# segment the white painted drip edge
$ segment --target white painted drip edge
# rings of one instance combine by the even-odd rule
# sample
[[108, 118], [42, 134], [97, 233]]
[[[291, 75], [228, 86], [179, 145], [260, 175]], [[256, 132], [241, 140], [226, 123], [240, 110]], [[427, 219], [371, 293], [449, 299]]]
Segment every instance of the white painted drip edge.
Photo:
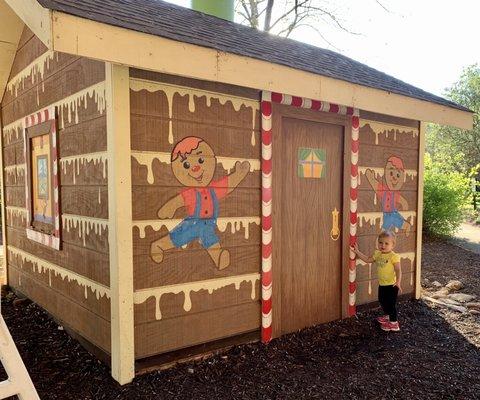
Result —
[[[81, 161], [82, 159], [98, 157], [99, 158], [107, 157], [107, 152], [105, 151], [103, 152], [96, 152], [79, 154], [71, 156], [61, 157], [60, 160], [61, 164], [62, 162], [66, 163], [74, 161]], [[96, 160], [86, 160], [86, 162], [94, 161]]]
[[400, 131], [400, 132], [411, 133], [411, 132], [418, 133], [419, 129], [417, 128], [411, 127], [395, 124], [365, 119], [360, 119], [360, 123], [359, 127], [361, 128], [368, 124], [369, 125], [380, 126], [378, 125], [384, 126], [391, 127], [391, 129], [396, 129]]
[[[171, 153], [166, 152], [144, 151], [131, 151], [131, 155], [134, 157], [151, 156], [152, 160], [156, 158], [160, 161], [166, 163], [170, 165]], [[247, 161], [251, 164], [251, 168], [255, 170], [260, 170], [260, 159], [251, 159], [247, 158], [235, 157], [220, 156], [216, 155], [217, 162], [222, 163], [223, 161], [227, 162], [240, 161]]]
[[[361, 173], [365, 174], [366, 170], [370, 169], [371, 170], [372, 170], [377, 174], [381, 176], [385, 175], [384, 174], [384, 167], [372, 167], [362, 166], [358, 166], [359, 173]], [[404, 171], [407, 176], [417, 176], [418, 172], [417, 170], [411, 169], [405, 169]]]
[[261, 277], [260, 273], [251, 273], [253, 274], [236, 275], [227, 277], [197, 281], [162, 286], [151, 288], [139, 289], [134, 291], [134, 303], [139, 304], [145, 302], [139, 298], [144, 298], [146, 294], [148, 298], [159, 294], [183, 292], [185, 290], [191, 291], [208, 290], [207, 286], [214, 284], [219, 284], [218, 286], [224, 287], [239, 282], [259, 281]]
[[[46, 269], [58, 274], [66, 277], [70, 280], [75, 280], [79, 286], [89, 287], [94, 293], [97, 292], [97, 297], [101, 297], [104, 295], [108, 298], [110, 298], [110, 288], [81, 275], [45, 260], [35, 256], [16, 247], [8, 244], [7, 248], [13, 253], [20, 256], [33, 263], [37, 263], [37, 270]], [[43, 265], [39, 265], [40, 262]], [[21, 269], [23, 269], [22, 265]]]
[[107, 225], [109, 224], [109, 220], [107, 219], [91, 217], [69, 214], [61, 213], [62, 219], [68, 220], [72, 220], [75, 219], [87, 222], [96, 223]]
[[48, 59], [53, 60], [56, 53], [52, 50], [47, 50], [47, 51], [32, 61], [28, 66], [23, 69], [12, 78], [7, 84], [7, 90], [12, 92], [15, 85], [19, 85], [22, 80], [26, 80], [33, 72], [34, 68], [41, 63], [45, 63]]
[[[91, 91], [94, 91], [100, 89], [105, 91], [105, 81], [101, 81], [89, 87], [85, 88], [62, 99], [49, 105], [40, 108], [32, 112], [28, 115], [34, 114], [44, 109], [57, 106], [62, 105], [68, 100], [77, 99], [87, 94]], [[6, 131], [15, 128], [21, 127], [26, 116], [18, 119], [8, 124], [3, 127], [3, 134], [5, 135]]]
[[179, 88], [190, 91], [195, 92], [204, 93], [209, 96], [214, 97], [219, 95], [237, 99], [241, 100], [245, 102], [252, 103], [250, 107], [254, 106], [255, 111], [260, 109], [260, 102], [257, 100], [243, 97], [219, 92], [208, 91], [208, 90], [185, 86], [165, 83], [138, 78], [130, 78], [130, 89], [137, 92], [141, 90], [148, 90], [147, 88], [135, 85], [135, 81], [141, 84], [148, 84], [146, 85], [156, 86], [161, 89], [162, 87]]

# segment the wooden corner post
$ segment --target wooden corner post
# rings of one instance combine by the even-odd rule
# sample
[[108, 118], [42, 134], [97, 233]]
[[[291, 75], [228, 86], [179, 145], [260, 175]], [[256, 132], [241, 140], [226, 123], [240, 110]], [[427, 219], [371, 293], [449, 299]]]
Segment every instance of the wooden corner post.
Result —
[[[0, 286], [8, 284], [8, 264], [7, 257], [8, 253], [7, 248], [8, 248], [6, 230], [6, 215], [7, 211], [6, 207], [5, 186], [5, 175], [3, 155], [3, 123], [0, 115], [0, 164], [1, 172], [0, 177], [1, 181], [0, 184], [1, 206], [1, 217], [2, 229], [1, 229], [3, 249], [3, 257], [0, 253]], [[1, 305], [0, 307], [0, 314], [1, 312]]]
[[415, 277], [415, 298], [418, 299], [421, 297], [421, 266], [422, 244], [423, 216], [423, 201], [424, 179], [424, 163], [426, 132], [426, 122], [420, 122], [419, 137], [419, 150], [418, 173], [417, 213], [416, 242], [416, 254], [415, 258], [416, 262]]
[[121, 384], [132, 382], [135, 373], [134, 366], [133, 274], [132, 213], [131, 167], [130, 155], [130, 106], [129, 83], [129, 68], [106, 62], [106, 86], [107, 133], [108, 173], [109, 241], [111, 324], [111, 371], [113, 378]]

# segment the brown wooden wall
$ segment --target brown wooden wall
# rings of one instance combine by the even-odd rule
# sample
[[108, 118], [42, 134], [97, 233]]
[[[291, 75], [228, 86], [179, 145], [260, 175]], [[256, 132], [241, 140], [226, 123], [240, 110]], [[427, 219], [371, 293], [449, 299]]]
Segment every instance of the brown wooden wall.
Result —
[[[408, 203], [408, 207], [405, 211], [400, 208], [400, 214], [412, 224], [409, 236], [403, 228], [397, 231], [397, 241], [395, 251], [401, 255], [402, 283], [403, 293], [413, 293], [415, 288], [415, 276], [416, 224], [419, 148], [419, 121], [414, 121], [365, 112], [361, 112], [360, 116], [359, 149], [359, 161], [358, 161], [360, 180], [358, 198], [358, 220], [357, 233], [360, 250], [367, 254], [372, 254], [375, 249], [376, 239], [381, 230], [382, 212], [382, 199], [378, 198], [365, 175], [367, 169], [372, 169], [375, 173], [375, 178], [385, 184], [383, 171], [388, 159], [392, 156], [399, 157], [403, 162], [407, 177], [399, 191]], [[358, 261], [357, 266], [357, 305], [376, 301], [378, 284], [375, 268]]]
[[[131, 69], [131, 125], [133, 224], [135, 307], [135, 356], [140, 358], [259, 329], [260, 325], [260, 313], [261, 230], [260, 223], [261, 209], [260, 134], [259, 93], [251, 90], [178, 78]], [[169, 250], [160, 264], [155, 263], [150, 256], [150, 244], [169, 233], [157, 216], [157, 211], [164, 203], [185, 189], [173, 175], [170, 164], [170, 154], [175, 144], [186, 136], [199, 136], [212, 147], [217, 158], [214, 181], [233, 171], [234, 161], [248, 159], [252, 164], [252, 169], [236, 189], [220, 202], [218, 225], [224, 232], [217, 230], [221, 246], [230, 252], [231, 261], [229, 266], [222, 270], [217, 269], [205, 249], [196, 241], [183, 248]], [[191, 310], [184, 306], [185, 290], [190, 288]], [[173, 217], [178, 220], [186, 217], [185, 209], [181, 208]], [[248, 222], [248, 238], [244, 226], [241, 221]], [[210, 293], [207, 289], [210, 285], [217, 287]]]
[[[106, 166], [105, 68], [104, 63], [64, 54], [50, 52], [29, 29], [25, 28], [19, 44], [6, 91], [1, 104], [1, 113], [3, 132], [3, 148], [8, 271], [9, 284], [25, 294], [78, 333], [105, 351], [110, 350], [110, 301], [104, 290], [109, 284], [107, 171]], [[26, 238], [25, 165], [22, 120], [25, 116], [55, 104], [59, 115], [59, 136], [62, 232], [61, 251], [54, 250]]]

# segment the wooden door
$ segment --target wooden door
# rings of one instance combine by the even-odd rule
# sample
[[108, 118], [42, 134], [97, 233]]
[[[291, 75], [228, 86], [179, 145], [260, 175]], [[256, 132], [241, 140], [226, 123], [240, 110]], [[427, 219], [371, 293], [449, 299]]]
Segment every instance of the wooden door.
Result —
[[274, 269], [281, 271], [280, 288], [275, 293], [281, 297], [277, 302], [280, 306], [280, 334], [296, 331], [302, 328], [341, 318], [342, 289], [342, 274], [341, 262], [342, 254], [342, 235], [331, 231], [334, 223], [332, 212], [339, 211], [337, 228], [342, 229], [342, 208], [344, 126], [338, 124], [285, 116], [281, 120], [281, 134], [277, 134], [274, 139], [274, 197], [277, 211], [274, 216], [274, 239], [274, 247], [276, 255]]

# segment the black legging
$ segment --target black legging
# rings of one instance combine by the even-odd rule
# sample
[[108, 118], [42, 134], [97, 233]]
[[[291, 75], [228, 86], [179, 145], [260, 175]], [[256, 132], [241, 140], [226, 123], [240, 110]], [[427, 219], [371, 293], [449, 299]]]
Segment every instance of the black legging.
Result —
[[385, 314], [389, 315], [390, 321], [395, 323], [397, 320], [397, 315], [396, 304], [398, 292], [398, 287], [393, 285], [389, 285], [387, 286], [379, 286], [378, 291], [378, 299], [380, 303]]

